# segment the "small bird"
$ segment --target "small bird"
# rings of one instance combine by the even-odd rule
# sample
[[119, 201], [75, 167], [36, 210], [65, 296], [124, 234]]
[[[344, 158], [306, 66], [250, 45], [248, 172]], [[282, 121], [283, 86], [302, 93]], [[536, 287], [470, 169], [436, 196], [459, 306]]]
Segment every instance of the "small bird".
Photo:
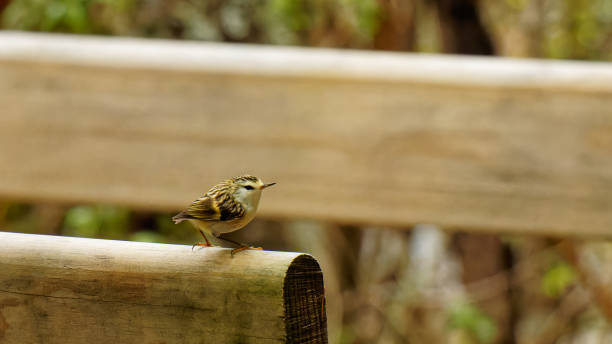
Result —
[[262, 190], [277, 183], [264, 184], [259, 178], [249, 175], [244, 175], [226, 180], [214, 186], [203, 196], [194, 201], [188, 208], [171, 218], [177, 224], [185, 220], [191, 222], [204, 238], [205, 243], [198, 242], [194, 246], [201, 246], [208, 247], [213, 246], [205, 235], [207, 234], [239, 246], [231, 251], [232, 255], [246, 249], [258, 249], [221, 237], [221, 234], [235, 231], [244, 227], [255, 217]]

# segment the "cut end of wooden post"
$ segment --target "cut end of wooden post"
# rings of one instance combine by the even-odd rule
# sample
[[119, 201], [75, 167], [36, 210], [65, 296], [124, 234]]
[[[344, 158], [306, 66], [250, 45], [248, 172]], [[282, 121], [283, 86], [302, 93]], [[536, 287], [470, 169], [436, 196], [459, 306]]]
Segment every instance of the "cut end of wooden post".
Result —
[[212, 248], [192, 251], [190, 246], [10, 233], [0, 231], [0, 342], [4, 344], [44, 342], [50, 344], [68, 344], [94, 341], [101, 344], [119, 344], [143, 341], [161, 343], [242, 343], [246, 344], [297, 343], [327, 343], [325, 305], [322, 273], [316, 260], [308, 255], [292, 252], [246, 251], [232, 257], [228, 249]]
[[283, 291], [285, 310], [285, 325], [287, 337], [287, 343], [327, 343], [327, 325], [324, 288], [323, 279], [323, 275], [318, 263], [314, 258], [308, 255], [300, 255], [293, 260], [289, 266], [285, 277]]

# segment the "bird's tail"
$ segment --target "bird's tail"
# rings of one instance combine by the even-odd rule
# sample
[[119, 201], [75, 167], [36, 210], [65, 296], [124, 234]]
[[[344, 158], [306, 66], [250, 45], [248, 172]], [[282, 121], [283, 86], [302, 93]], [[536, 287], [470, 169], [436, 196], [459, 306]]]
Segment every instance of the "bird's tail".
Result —
[[172, 217], [172, 219], [175, 225], [176, 224], [180, 223], [185, 220], [186, 220], [185, 213], [183, 212], [181, 212], [176, 215]]

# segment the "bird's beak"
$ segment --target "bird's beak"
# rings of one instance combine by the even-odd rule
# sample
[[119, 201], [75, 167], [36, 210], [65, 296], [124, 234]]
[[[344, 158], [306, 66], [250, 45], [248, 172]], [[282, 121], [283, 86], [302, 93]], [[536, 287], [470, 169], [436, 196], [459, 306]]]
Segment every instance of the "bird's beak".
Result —
[[277, 183], [267, 183], [269, 184], [265, 184], [260, 188], [263, 189], [264, 189], [271, 186], [275, 185]]

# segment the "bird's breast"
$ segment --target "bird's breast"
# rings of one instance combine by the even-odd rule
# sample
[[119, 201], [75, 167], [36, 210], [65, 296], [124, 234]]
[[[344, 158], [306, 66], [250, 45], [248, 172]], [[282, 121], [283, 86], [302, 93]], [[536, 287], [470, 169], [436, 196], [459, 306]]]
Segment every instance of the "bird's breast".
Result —
[[219, 234], [227, 233], [235, 231], [240, 229], [246, 226], [255, 216], [256, 211], [246, 209], [245, 215], [242, 217], [237, 219], [226, 221], [222, 221], [216, 222], [212, 224], [211, 229], [214, 233]]

